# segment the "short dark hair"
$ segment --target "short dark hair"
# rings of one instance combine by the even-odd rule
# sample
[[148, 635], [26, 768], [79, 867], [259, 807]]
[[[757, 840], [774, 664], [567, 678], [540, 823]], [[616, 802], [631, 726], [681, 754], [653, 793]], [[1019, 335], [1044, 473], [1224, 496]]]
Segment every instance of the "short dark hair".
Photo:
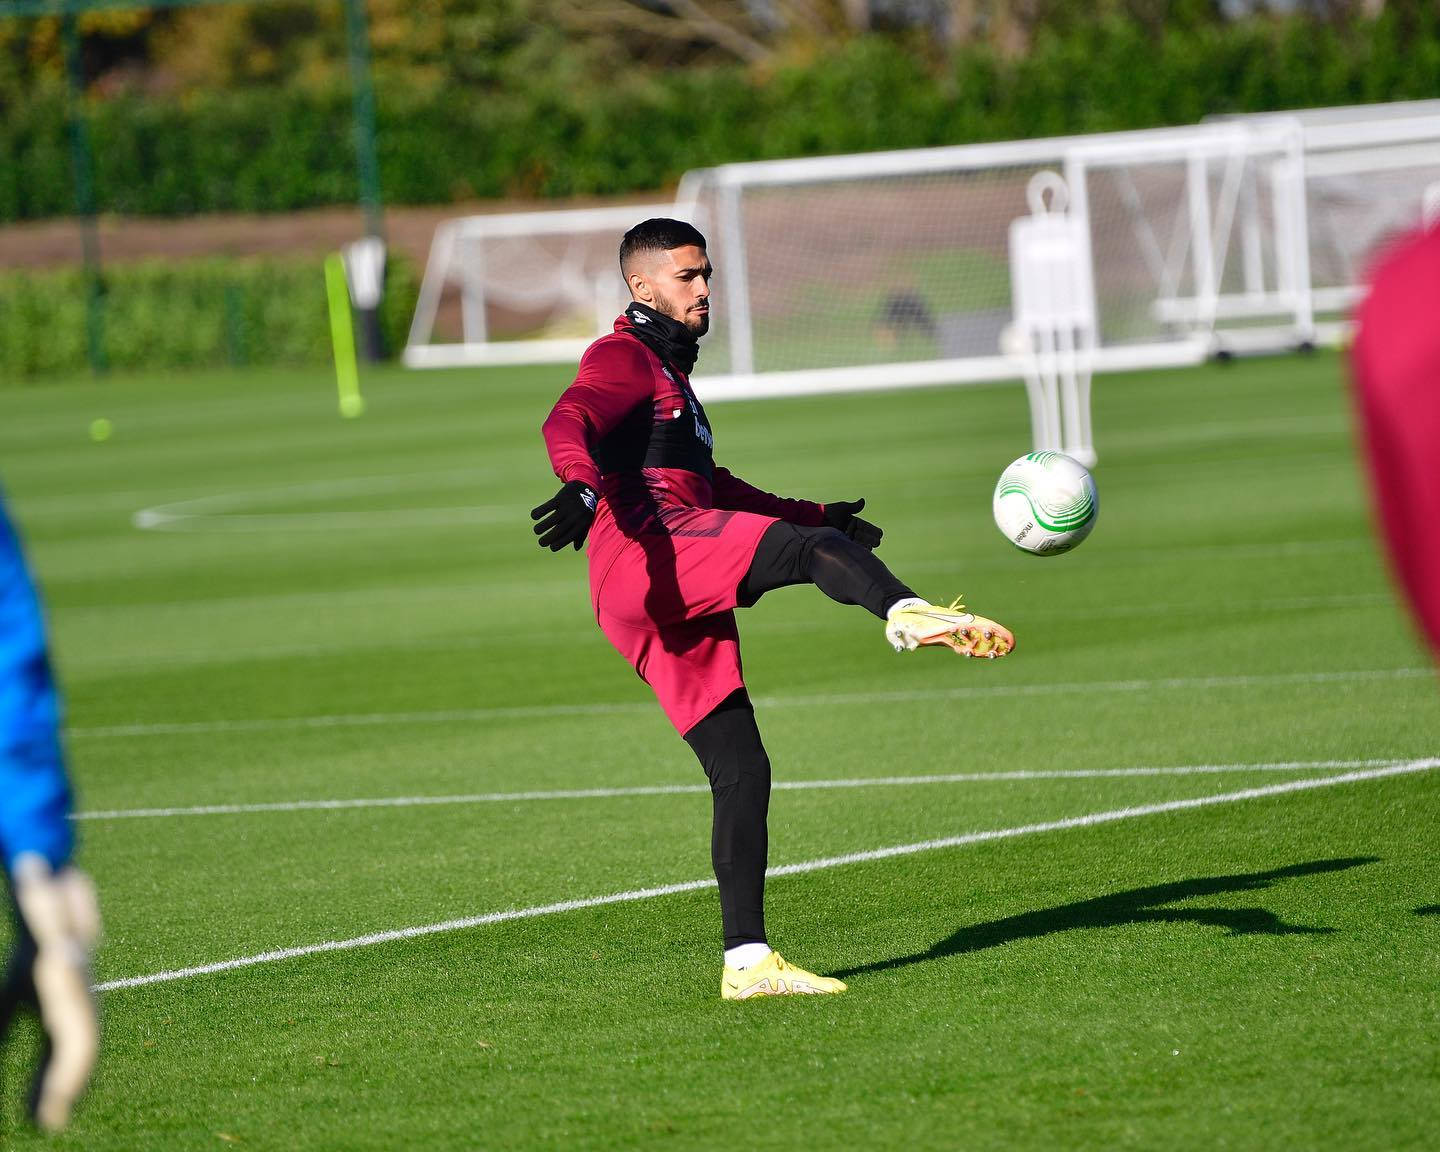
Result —
[[703, 249], [707, 247], [705, 237], [691, 224], [671, 218], [651, 218], [640, 222], [627, 231], [622, 239], [619, 250], [620, 267], [623, 275], [632, 257], [640, 253], [668, 251], [676, 248], [693, 245]]

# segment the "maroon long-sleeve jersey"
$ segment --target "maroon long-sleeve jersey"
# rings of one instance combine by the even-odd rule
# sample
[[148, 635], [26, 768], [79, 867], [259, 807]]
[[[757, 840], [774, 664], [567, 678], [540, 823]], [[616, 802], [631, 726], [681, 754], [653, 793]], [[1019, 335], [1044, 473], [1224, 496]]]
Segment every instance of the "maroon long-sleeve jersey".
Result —
[[664, 532], [671, 509], [722, 509], [752, 512], [810, 526], [823, 525], [823, 506], [809, 501], [786, 499], [755, 488], [714, 463], [711, 426], [685, 375], [669, 367], [635, 335], [628, 319], [622, 314], [611, 333], [592, 344], [582, 358], [575, 382], [561, 395], [544, 424], [543, 433], [554, 472], [563, 481], [582, 480], [603, 496], [590, 537], [591, 553], [604, 553], [642, 532]]
[[584, 480], [602, 495], [587, 547], [591, 596], [598, 624], [609, 640], [653, 690], [670, 720], [682, 734], [744, 684], [734, 612], [742, 583], [764, 534], [779, 520], [813, 526], [824, 524], [821, 504], [784, 499], [756, 489], [714, 464], [711, 426], [684, 373], [666, 363], [639, 338], [623, 315], [611, 333], [592, 344], [582, 359], [575, 382], [562, 394], [542, 429], [554, 470], [562, 481]]

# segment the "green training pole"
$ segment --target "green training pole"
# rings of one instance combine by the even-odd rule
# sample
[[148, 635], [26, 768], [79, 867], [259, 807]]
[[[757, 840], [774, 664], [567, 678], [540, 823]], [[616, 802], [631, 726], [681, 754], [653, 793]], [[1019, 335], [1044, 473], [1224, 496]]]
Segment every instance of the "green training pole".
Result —
[[334, 357], [335, 362], [340, 415], [347, 418], [357, 417], [364, 412], [364, 403], [360, 393], [356, 352], [349, 297], [342, 256], [333, 252], [325, 258], [325, 274]]
[[108, 368], [104, 344], [104, 293], [94, 195], [92, 156], [83, 105], [84, 76], [81, 46], [74, 11], [66, 9], [61, 21], [67, 81], [67, 133], [71, 151], [76, 209], [81, 231], [82, 257], [85, 275], [87, 352], [92, 372], [102, 376]]
[[344, 0], [348, 54], [352, 83], [352, 112], [360, 197], [365, 213], [367, 235], [384, 238], [377, 154], [375, 105], [370, 63], [368, 23], [364, 0]]

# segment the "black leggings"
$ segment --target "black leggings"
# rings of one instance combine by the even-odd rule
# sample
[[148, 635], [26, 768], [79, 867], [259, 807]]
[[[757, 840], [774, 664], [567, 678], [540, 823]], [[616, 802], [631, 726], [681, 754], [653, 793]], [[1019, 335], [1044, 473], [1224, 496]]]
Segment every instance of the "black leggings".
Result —
[[839, 603], [860, 605], [884, 620], [888, 606], [914, 594], [869, 550], [834, 528], [801, 526], [778, 521], [765, 532], [739, 589], [738, 600], [743, 607], [753, 605], [764, 593], [781, 587], [811, 583]]
[[[711, 784], [713, 803], [712, 862], [718, 883], [726, 948], [765, 940], [764, 889], [768, 850], [767, 816], [772, 773], [748, 696], [743, 688], [728, 697], [684, 735], [700, 761]], [[837, 602], [862, 605], [881, 619], [891, 603], [914, 594], [869, 551], [834, 528], [809, 528], [778, 522], [765, 533], [740, 588], [739, 603], [753, 605], [766, 591], [811, 582]]]
[[746, 690], [739, 688], [689, 730], [684, 737], [701, 762], [711, 786], [713, 803], [712, 862], [719, 889], [726, 948], [766, 940], [763, 905], [768, 846], [767, 819], [771, 782], [771, 769]]

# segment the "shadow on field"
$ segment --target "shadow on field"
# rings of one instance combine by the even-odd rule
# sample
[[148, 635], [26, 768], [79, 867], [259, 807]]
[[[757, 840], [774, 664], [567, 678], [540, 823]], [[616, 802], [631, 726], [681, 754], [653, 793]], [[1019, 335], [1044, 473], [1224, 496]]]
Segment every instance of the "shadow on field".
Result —
[[1440, 915], [1440, 904], [1422, 906], [1414, 909], [1414, 914], [1419, 915]]
[[1231, 935], [1266, 934], [1327, 934], [1334, 929], [1285, 923], [1273, 913], [1260, 908], [1167, 908], [1162, 905], [1220, 893], [1256, 891], [1270, 887], [1276, 881], [1338, 871], [1376, 862], [1378, 857], [1359, 857], [1314, 861], [1257, 873], [1199, 878], [1127, 891], [965, 927], [923, 952], [874, 962], [830, 973], [842, 979], [996, 947], [1015, 941], [1074, 929], [1114, 927], [1134, 923], [1192, 923], [1227, 929]]

